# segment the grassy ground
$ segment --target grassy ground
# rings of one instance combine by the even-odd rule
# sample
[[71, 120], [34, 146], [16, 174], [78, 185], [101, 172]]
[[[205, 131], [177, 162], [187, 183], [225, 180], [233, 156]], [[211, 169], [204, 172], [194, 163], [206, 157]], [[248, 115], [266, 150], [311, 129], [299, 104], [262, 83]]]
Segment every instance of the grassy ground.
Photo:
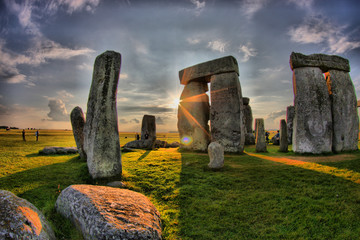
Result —
[[[180, 152], [176, 149], [162, 149], [150, 151], [139, 150], [122, 154], [123, 170], [123, 180], [130, 189], [140, 192], [148, 196], [161, 213], [162, 217], [164, 239], [358, 239], [360, 229], [360, 152], [337, 155], [315, 156], [299, 156], [291, 152], [287, 153], [277, 153], [278, 147], [269, 145], [267, 154], [254, 154], [254, 146], [246, 147], [247, 154], [225, 156], [225, 167], [219, 171], [212, 171], [207, 168], [208, 155], [199, 153]], [[0, 132], [0, 189], [6, 189], [28, 200], [42, 210], [53, 226], [59, 239], [81, 239], [80, 234], [72, 227], [70, 223], [55, 212], [54, 204], [60, 191], [69, 185], [90, 182], [86, 164], [75, 155], [53, 156], [41, 156], [36, 153], [45, 146], [75, 146], [71, 131], [48, 131], [42, 130], [38, 143], [33, 132], [27, 132], [27, 142], [22, 141], [20, 131]], [[120, 136], [121, 145], [136, 138], [134, 133], [127, 133]], [[160, 134], [160, 140], [178, 141], [177, 134]]]

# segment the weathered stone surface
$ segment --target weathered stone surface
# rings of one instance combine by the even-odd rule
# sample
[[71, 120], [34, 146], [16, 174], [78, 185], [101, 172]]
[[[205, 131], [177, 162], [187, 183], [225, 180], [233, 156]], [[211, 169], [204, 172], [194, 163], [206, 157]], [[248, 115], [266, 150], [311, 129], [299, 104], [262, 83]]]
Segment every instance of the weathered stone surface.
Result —
[[[150, 139], [150, 140], [155, 141], [156, 139], [156, 121], [155, 116], [151, 115], [144, 115], [142, 120], [141, 135], [141, 140], [145, 140]], [[146, 136], [147, 134], [147, 138]]]
[[250, 99], [248, 98], [243, 98], [243, 102], [244, 106], [243, 107], [243, 111], [245, 126], [245, 132], [246, 130], [245, 139], [245, 145], [251, 145], [255, 144], [255, 137], [253, 133], [253, 129], [252, 127], [253, 121], [252, 110], [249, 104]]
[[239, 75], [238, 65], [236, 59], [232, 56], [228, 56], [226, 57], [220, 58], [192, 66], [179, 71], [179, 77], [181, 85], [187, 85], [190, 81], [195, 80], [199, 80], [200, 78], [205, 82], [209, 82], [211, 75], [214, 75], [224, 73], [235, 72]]
[[72, 111], [70, 115], [71, 122], [73, 131], [73, 133], [78, 150], [79, 154], [82, 159], [86, 159], [86, 154], [84, 150], [84, 132], [83, 134], [85, 124], [85, 120], [84, 115], [82, 109], [78, 106], [76, 106]]
[[224, 165], [224, 147], [220, 144], [217, 142], [211, 142], [208, 147], [208, 153], [210, 160], [209, 164], [208, 165], [209, 168], [216, 169], [222, 168]]
[[293, 143], [292, 148], [294, 152], [303, 153], [310, 153], [317, 154], [331, 152], [333, 130], [332, 125], [331, 103], [325, 80], [321, 70], [318, 68], [296, 68], [293, 72], [294, 83], [296, 86], [296, 92], [294, 104], [295, 108], [295, 115], [293, 123]]
[[243, 152], [245, 139], [245, 129], [243, 117], [243, 108], [241, 88], [237, 73], [234, 72], [230, 73], [225, 73], [211, 76], [211, 106], [210, 110], [211, 130], [211, 141], [213, 142], [218, 141], [224, 148], [225, 152], [234, 152], [239, 153]]
[[333, 151], [337, 152], [353, 150], [358, 150], [359, 123], [357, 107], [357, 100], [355, 90], [349, 74], [349, 73], [341, 71], [335, 70], [330, 70], [329, 73], [330, 74], [331, 88], [332, 96], [331, 94], [332, 109], [333, 131], [333, 143], [332, 147]]
[[293, 121], [295, 114], [295, 107], [293, 106], [288, 106], [287, 109], [286, 119], [287, 125], [288, 144], [292, 144], [293, 128]]
[[343, 71], [350, 72], [350, 65], [348, 59], [343, 58], [339, 56], [334, 55], [318, 54], [304, 55], [304, 54], [292, 52], [290, 58], [290, 66], [292, 70], [297, 69], [295, 68], [310, 67], [318, 67], [324, 72], [326, 72], [332, 69], [333, 70], [339, 70]]
[[45, 147], [44, 149], [39, 151], [39, 154], [48, 155], [57, 154], [61, 155], [66, 154], [74, 154], [78, 153], [78, 148], [74, 147]]
[[176, 148], [180, 146], [180, 143], [176, 142], [174, 142], [170, 144], [168, 142], [159, 140], [155, 140], [151, 148], [148, 148], [151, 142], [150, 141], [152, 140], [135, 140], [125, 144], [123, 150], [126, 149], [126, 150], [122, 152], [129, 151], [134, 151], [130, 149], [144, 149], [163, 148]]
[[181, 149], [201, 151], [206, 151], [210, 140], [209, 127], [208, 123], [209, 119], [209, 113], [210, 109], [209, 102], [209, 98], [206, 92], [208, 91], [207, 82], [200, 82], [192, 81], [185, 86], [183, 91], [180, 97], [180, 102], [178, 110], [178, 123], [177, 123], [179, 134], [181, 141]]
[[86, 153], [89, 172], [94, 179], [99, 178], [116, 176], [122, 173], [122, 169], [117, 117], [116, 100], [117, 88], [120, 71], [121, 57], [119, 53], [112, 51], [108, 51], [98, 56], [95, 61], [94, 66], [93, 78], [89, 95], [87, 109], [86, 121], [84, 129], [84, 149]]
[[265, 138], [265, 132], [264, 119], [260, 118], [261, 119], [255, 119], [256, 125], [256, 152], [266, 152], [267, 150], [267, 148]]
[[56, 239], [53, 231], [50, 225], [47, 221], [42, 213], [32, 204], [26, 200], [16, 196], [12, 193], [8, 191], [0, 190], [0, 239], [39, 239], [43, 240], [52, 239]]
[[144, 149], [152, 150], [155, 146], [155, 142], [157, 142], [152, 140], [152, 139], [149, 139], [145, 140], [136, 140], [129, 142], [124, 145], [124, 148]]
[[110, 187], [87, 185], [72, 185], [62, 191], [57, 200], [55, 206], [57, 211], [64, 216], [72, 221], [78, 229], [82, 232], [84, 239], [161, 239], [161, 229], [160, 214], [150, 201], [142, 194], [128, 190]]
[[288, 152], [288, 143], [287, 128], [287, 124], [285, 120], [286, 119], [281, 119], [280, 122], [280, 146], [279, 151], [282, 152]]

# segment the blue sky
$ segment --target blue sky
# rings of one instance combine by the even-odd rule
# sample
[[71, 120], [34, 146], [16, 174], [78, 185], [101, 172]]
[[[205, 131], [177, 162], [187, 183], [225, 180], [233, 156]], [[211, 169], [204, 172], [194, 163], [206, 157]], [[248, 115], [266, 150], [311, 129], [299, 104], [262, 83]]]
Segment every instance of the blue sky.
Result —
[[177, 114], [176, 102], [183, 88], [178, 78], [178, 71], [192, 65], [232, 54], [239, 62], [240, 80], [243, 96], [250, 97], [254, 118], [265, 118], [265, 128], [278, 128], [280, 118], [285, 118], [286, 106], [293, 104], [292, 75], [289, 65], [289, 57], [292, 51], [308, 54], [317, 53], [334, 54], [350, 59], [351, 75], [358, 97], [360, 92], [360, 2], [355, 0], [227, 0], [180, 0], [145, 1], [139, 0], [79, 0], [19, 1], [5, 0], [0, 2], [0, 124], [21, 127], [70, 129], [69, 114], [75, 106], [79, 106], [85, 111], [92, 75], [92, 67], [96, 56], [107, 50], [119, 51], [122, 55], [121, 73], [118, 88], [118, 115], [120, 131], [139, 131], [143, 114], [156, 115], [158, 131], [176, 130]]

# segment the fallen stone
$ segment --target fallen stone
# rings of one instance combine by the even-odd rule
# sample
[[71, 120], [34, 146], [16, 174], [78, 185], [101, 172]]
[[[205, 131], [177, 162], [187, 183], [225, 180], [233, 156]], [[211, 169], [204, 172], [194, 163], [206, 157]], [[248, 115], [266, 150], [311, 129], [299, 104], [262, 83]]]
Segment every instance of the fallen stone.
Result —
[[243, 117], [243, 108], [241, 88], [237, 73], [235, 71], [231, 73], [225, 73], [211, 76], [211, 105], [210, 110], [211, 132], [211, 141], [215, 142], [216, 141], [220, 143], [224, 148], [224, 152], [230, 152], [239, 153], [243, 152], [245, 139], [245, 129]]
[[296, 68], [293, 72], [294, 83], [296, 86], [296, 93], [294, 102], [295, 110], [295, 115], [293, 123], [293, 141], [292, 148], [294, 152], [301, 153], [307, 153], [318, 154], [331, 152], [333, 131], [332, 122], [331, 103], [325, 79], [322, 72], [319, 68], [311, 67], [305, 68]]
[[179, 72], [179, 77], [181, 85], [187, 85], [190, 81], [197, 80], [201, 78], [205, 82], [210, 82], [210, 77], [213, 75], [225, 73], [234, 72], [239, 75], [238, 65], [236, 59], [232, 56], [228, 56], [226, 57], [220, 58], [206, 62], [201, 63], [184, 69]]
[[112, 187], [121, 188], [125, 188], [126, 186], [126, 184], [120, 181], [112, 181], [114, 182], [109, 182], [107, 185], [107, 186]]
[[256, 125], [256, 131], [257, 129], [256, 136], [256, 152], [267, 152], [267, 148], [265, 138], [265, 134], [264, 119], [260, 118], [261, 119], [255, 119]]
[[81, 231], [84, 239], [161, 239], [161, 225], [160, 214], [150, 201], [142, 194], [129, 190], [110, 187], [89, 185], [72, 185], [62, 191], [57, 200], [55, 206], [57, 211], [64, 216], [72, 221], [77, 228]]
[[155, 141], [152, 141], [152, 139], [149, 139], [145, 140], [136, 140], [129, 142], [124, 145], [124, 148], [137, 149], [145, 149], [150, 150], [154, 148]]
[[359, 121], [357, 107], [357, 100], [355, 90], [349, 74], [349, 73], [341, 71], [335, 70], [330, 70], [331, 90], [332, 94], [330, 99], [331, 99], [333, 127], [333, 137], [332, 148], [334, 152], [348, 151], [357, 150], [358, 148], [359, 125]]
[[293, 106], [288, 106], [287, 109], [286, 119], [287, 125], [288, 142], [288, 144], [292, 144], [293, 128], [293, 121], [295, 114], [295, 107]]
[[136, 152], [136, 151], [132, 149], [127, 147], [123, 147], [121, 151], [122, 152]]
[[45, 147], [44, 149], [39, 151], [39, 154], [46, 155], [51, 155], [55, 154], [62, 155], [70, 154], [74, 154], [78, 153], [78, 148], [74, 147]]
[[209, 96], [205, 93], [209, 90], [206, 82], [197, 82], [193, 81], [188, 83], [185, 87], [180, 97], [180, 102], [178, 110], [178, 123], [177, 123], [181, 144], [180, 148], [182, 149], [200, 151], [207, 151], [207, 148], [210, 141], [209, 127], [208, 123], [209, 119], [209, 113], [210, 109], [209, 102]]
[[218, 169], [223, 167], [224, 165], [224, 147], [220, 144], [216, 142], [211, 142], [208, 147], [208, 153], [210, 160], [208, 167], [212, 169]]
[[116, 101], [117, 87], [119, 78], [121, 62], [121, 54], [113, 51], [107, 51], [97, 57], [94, 64], [94, 69], [92, 82], [88, 100], [87, 109], [86, 121], [84, 129], [84, 149], [86, 153], [89, 172], [93, 179], [100, 178], [111, 177], [122, 174], [122, 168], [120, 147], [117, 116]]
[[290, 68], [293, 70], [297, 68], [308, 67], [319, 67], [322, 71], [323, 72], [327, 72], [330, 70], [338, 70], [348, 72], [350, 72], [350, 67], [349, 60], [336, 55], [316, 54], [306, 55], [299, 53], [292, 52], [290, 58]]
[[39, 239], [43, 240], [52, 239], [56, 239], [55, 235], [50, 225], [47, 221], [42, 213], [32, 204], [26, 200], [18, 197], [12, 193], [4, 190], [0, 190], [0, 239]]
[[175, 148], [180, 147], [180, 143], [178, 142], [173, 142], [169, 144], [168, 143], [169, 148]]
[[280, 146], [279, 151], [282, 152], [288, 152], [288, 143], [287, 128], [287, 124], [285, 120], [286, 119], [281, 119], [280, 122], [280, 137], [279, 144]]
[[71, 122], [73, 131], [74, 138], [78, 149], [79, 154], [82, 159], [86, 159], [86, 154], [84, 150], [84, 134], [83, 132], [85, 124], [85, 120], [84, 115], [82, 109], [78, 106], [76, 106], [72, 111], [70, 115]]

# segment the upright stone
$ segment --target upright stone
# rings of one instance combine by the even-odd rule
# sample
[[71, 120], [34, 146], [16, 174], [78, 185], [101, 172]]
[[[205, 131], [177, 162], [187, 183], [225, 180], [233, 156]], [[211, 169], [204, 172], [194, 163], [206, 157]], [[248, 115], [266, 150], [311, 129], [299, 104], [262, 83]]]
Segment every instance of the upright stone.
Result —
[[236, 72], [232, 72], [230, 73], [226, 73], [214, 75], [211, 78], [211, 105], [210, 109], [211, 131], [211, 141], [218, 141], [224, 148], [225, 152], [232, 152], [239, 153], [243, 152], [245, 139], [245, 130], [243, 118], [243, 106], [241, 89], [239, 80]]
[[254, 145], [255, 143], [255, 137], [253, 133], [253, 129], [252, 127], [253, 121], [252, 110], [249, 104], [250, 99], [245, 97], [243, 97], [243, 105], [244, 109], [243, 110], [244, 116], [245, 132], [246, 130], [245, 139], [245, 145]]
[[154, 145], [156, 138], [156, 121], [155, 116], [149, 115], [144, 115], [142, 120], [141, 135], [141, 140], [144, 141], [145, 147], [145, 148], [152, 149]]
[[87, 164], [91, 175], [94, 179], [99, 178], [116, 176], [122, 173], [122, 168], [118, 127], [116, 100], [117, 88], [120, 71], [121, 61], [121, 54], [113, 51], [108, 51], [98, 56], [95, 61], [94, 66], [93, 78], [89, 95], [87, 109], [86, 121], [84, 129], [84, 148], [87, 155]]
[[265, 134], [264, 119], [260, 118], [261, 119], [255, 119], [256, 125], [256, 152], [266, 152], [267, 150], [265, 138]]
[[292, 148], [294, 152], [303, 153], [310, 153], [317, 154], [331, 152], [333, 131], [332, 124], [331, 104], [326, 82], [320, 68], [314, 67], [306, 67], [302, 68], [297, 68], [293, 70], [293, 81], [296, 88], [294, 106], [295, 104], [295, 115], [293, 125], [293, 143]]
[[332, 145], [333, 151], [337, 152], [354, 150], [358, 150], [358, 145], [359, 123], [357, 107], [357, 100], [355, 90], [349, 74], [349, 73], [343, 71], [335, 70], [329, 70], [330, 80], [331, 84], [331, 88], [332, 96], [331, 94], [332, 109], [333, 131], [333, 143]]
[[280, 122], [280, 146], [279, 151], [282, 152], [288, 152], [288, 142], [287, 129], [287, 125], [285, 119], [281, 119]]
[[210, 161], [208, 165], [209, 168], [215, 169], [219, 169], [223, 167], [224, 165], [224, 147], [220, 144], [216, 142], [213, 142], [209, 144], [208, 148], [208, 152]]
[[292, 144], [293, 128], [293, 121], [295, 114], [295, 107], [293, 106], [288, 106], [287, 109], [286, 119], [287, 125], [288, 144]]
[[208, 126], [210, 108], [209, 103], [209, 98], [206, 93], [208, 90], [207, 83], [203, 82], [191, 81], [185, 86], [180, 98], [180, 102], [178, 112], [178, 128], [181, 141], [181, 148], [189, 150], [206, 151], [210, 142], [209, 125]]
[[76, 106], [72, 111], [70, 115], [71, 122], [74, 136], [78, 151], [82, 159], [86, 159], [86, 154], [84, 150], [84, 132], [85, 120], [84, 115], [82, 109], [78, 106]]

